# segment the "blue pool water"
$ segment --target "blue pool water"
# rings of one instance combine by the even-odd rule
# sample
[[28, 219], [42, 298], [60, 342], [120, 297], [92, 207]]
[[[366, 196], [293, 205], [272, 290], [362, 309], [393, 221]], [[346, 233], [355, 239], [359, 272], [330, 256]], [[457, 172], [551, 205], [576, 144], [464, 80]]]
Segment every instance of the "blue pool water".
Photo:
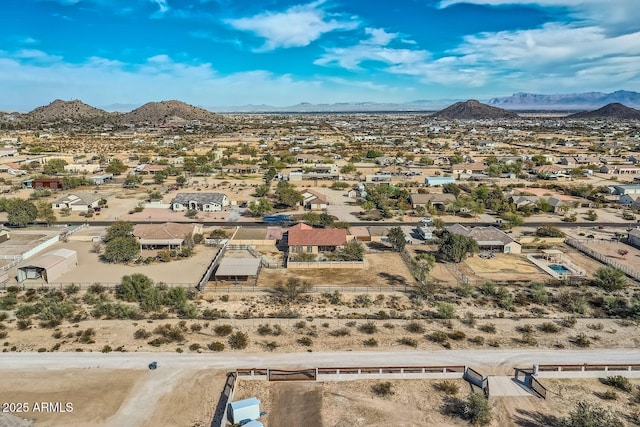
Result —
[[550, 264], [552, 265], [549, 265], [549, 268], [556, 272], [560, 274], [569, 274], [571, 271], [567, 268], [561, 265], [554, 264]]

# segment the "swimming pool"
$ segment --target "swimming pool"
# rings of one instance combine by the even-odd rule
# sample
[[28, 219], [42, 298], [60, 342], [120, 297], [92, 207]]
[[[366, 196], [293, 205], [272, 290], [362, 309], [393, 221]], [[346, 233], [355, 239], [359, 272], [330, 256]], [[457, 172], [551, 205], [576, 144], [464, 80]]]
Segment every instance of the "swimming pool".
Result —
[[552, 264], [548, 266], [549, 268], [559, 274], [569, 274], [572, 272], [569, 269], [561, 265], [556, 264]]

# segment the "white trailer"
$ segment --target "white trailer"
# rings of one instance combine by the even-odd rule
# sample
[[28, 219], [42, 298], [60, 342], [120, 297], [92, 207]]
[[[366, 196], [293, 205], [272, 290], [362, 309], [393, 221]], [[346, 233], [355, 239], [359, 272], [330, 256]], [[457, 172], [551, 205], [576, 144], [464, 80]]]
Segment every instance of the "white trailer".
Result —
[[255, 420], [260, 417], [260, 401], [256, 398], [249, 398], [246, 399], [230, 403], [228, 413], [230, 422], [237, 424]]

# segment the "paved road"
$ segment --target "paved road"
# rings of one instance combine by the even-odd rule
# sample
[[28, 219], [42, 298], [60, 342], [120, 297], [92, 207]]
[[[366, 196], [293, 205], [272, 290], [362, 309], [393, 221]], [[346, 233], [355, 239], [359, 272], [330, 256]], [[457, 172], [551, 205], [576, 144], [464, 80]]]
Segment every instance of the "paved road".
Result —
[[625, 363], [640, 364], [640, 351], [635, 349], [567, 350], [519, 350], [457, 350], [378, 352], [324, 352], [302, 353], [270, 353], [248, 354], [237, 353], [217, 354], [135, 353], [6, 353], [0, 354], [0, 369], [47, 369], [52, 370], [78, 368], [135, 369], [147, 369], [147, 364], [154, 360], [158, 362], [159, 370], [168, 369], [195, 369], [276, 368], [375, 366], [416, 366], [467, 365], [475, 367], [503, 368], [512, 372], [513, 367], [528, 367], [536, 363], [540, 364]]

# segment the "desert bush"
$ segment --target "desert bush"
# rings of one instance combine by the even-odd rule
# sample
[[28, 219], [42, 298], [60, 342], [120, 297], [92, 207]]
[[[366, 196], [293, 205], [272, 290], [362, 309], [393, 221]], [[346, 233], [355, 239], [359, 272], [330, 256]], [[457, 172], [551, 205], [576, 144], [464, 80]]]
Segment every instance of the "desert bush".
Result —
[[58, 339], [62, 338], [62, 332], [59, 330], [55, 331], [52, 335], [52, 336], [54, 339]]
[[583, 333], [579, 333], [575, 338], [573, 343], [580, 347], [588, 347], [591, 345], [591, 341], [587, 335]]
[[106, 345], [102, 348], [101, 352], [105, 353], [109, 353], [113, 351], [111, 347], [112, 346]]
[[233, 331], [233, 329], [232, 325], [226, 324], [222, 324], [224, 325], [218, 325], [214, 327], [214, 333], [218, 336], [226, 336], [230, 335]]
[[546, 333], [556, 333], [560, 331], [560, 327], [556, 324], [552, 322], [544, 322], [546, 323], [542, 323], [539, 327], [539, 330]]
[[415, 348], [419, 345], [418, 344], [417, 340], [414, 339], [409, 337], [401, 337], [403, 338], [399, 338], [397, 341], [399, 344]]
[[448, 334], [442, 331], [434, 331], [434, 332], [427, 336], [427, 337], [430, 341], [442, 344], [448, 341]]
[[137, 330], [134, 333], [134, 338], [137, 339], [146, 339], [150, 337], [151, 335], [151, 333], [142, 328]]
[[166, 325], [161, 325], [156, 327], [152, 333], [160, 335], [165, 339], [166, 342], [180, 342], [185, 340], [184, 331], [179, 325], [173, 326], [169, 324], [164, 324]]
[[197, 351], [201, 349], [203, 347], [198, 343], [193, 343], [189, 346], [189, 350], [192, 351]]
[[338, 328], [340, 329], [336, 329], [329, 332], [329, 335], [335, 337], [342, 337], [350, 335], [350, 331], [346, 328]]
[[563, 319], [562, 318], [561, 324], [562, 326], [568, 328], [572, 328], [576, 326], [577, 320], [575, 317], [571, 316]]
[[477, 345], [483, 345], [485, 341], [484, 337], [480, 336], [477, 336], [469, 338], [469, 342], [470, 342]]
[[372, 301], [371, 296], [367, 294], [360, 294], [355, 297], [353, 301], [354, 305], [360, 306], [363, 307], [367, 307], [371, 306], [373, 302]]
[[245, 349], [248, 345], [248, 335], [238, 330], [236, 333], [229, 335], [228, 342], [230, 348], [238, 350]]
[[492, 418], [491, 407], [488, 400], [484, 395], [477, 393], [473, 393], [469, 395], [465, 408], [465, 417], [474, 425], [484, 426], [489, 424]]
[[313, 343], [312, 339], [308, 337], [302, 337], [298, 339], [297, 338], [297, 343], [303, 346], [310, 347]]
[[224, 350], [225, 346], [225, 344], [221, 342], [211, 342], [213, 343], [209, 343], [207, 346], [209, 350], [219, 352]]
[[575, 409], [570, 412], [569, 416], [559, 420], [559, 425], [566, 427], [583, 427], [587, 426], [592, 427], [624, 427], [624, 423], [609, 411], [600, 407], [584, 401], [577, 402]]
[[391, 383], [392, 382], [383, 382], [372, 385], [371, 389], [374, 395], [381, 397], [386, 397], [395, 394], [395, 392]]
[[444, 393], [448, 395], [454, 395], [458, 393], [460, 388], [459, 385], [452, 381], [446, 380], [445, 380], [435, 384], [434, 387], [436, 390]]
[[609, 376], [601, 381], [602, 383], [616, 388], [622, 391], [629, 393], [633, 390], [632, 384], [630, 383], [629, 379], [620, 375], [613, 376]]
[[358, 327], [358, 331], [362, 333], [369, 334], [373, 334], [378, 332], [378, 329], [375, 323], [371, 322], [367, 322], [367, 323], [362, 324]]
[[456, 331], [450, 332], [447, 334], [448, 338], [452, 339], [453, 340], [458, 341], [462, 340], [466, 338], [466, 334], [464, 332], [457, 330]]
[[425, 332], [425, 328], [424, 325], [419, 322], [415, 321], [411, 321], [405, 325], [405, 330], [408, 332], [412, 333], [421, 334]]
[[206, 320], [215, 320], [223, 318], [229, 318], [229, 316], [226, 310], [210, 309], [203, 309], [201, 317]]
[[618, 396], [616, 392], [612, 390], [608, 390], [606, 391], [601, 393], [597, 393], [597, 396], [604, 400], [617, 400], [618, 398]]
[[377, 347], [378, 345], [378, 341], [374, 338], [370, 338], [363, 340], [363, 345], [367, 347]]
[[202, 325], [198, 323], [195, 323], [190, 325], [190, 330], [193, 332], [200, 332], [202, 329]]
[[16, 325], [19, 330], [25, 330], [29, 328], [32, 324], [32, 321], [29, 319], [21, 319], [17, 321]]
[[479, 327], [480, 330], [487, 333], [495, 334], [497, 330], [496, 325], [492, 323], [488, 323], [480, 326]]

